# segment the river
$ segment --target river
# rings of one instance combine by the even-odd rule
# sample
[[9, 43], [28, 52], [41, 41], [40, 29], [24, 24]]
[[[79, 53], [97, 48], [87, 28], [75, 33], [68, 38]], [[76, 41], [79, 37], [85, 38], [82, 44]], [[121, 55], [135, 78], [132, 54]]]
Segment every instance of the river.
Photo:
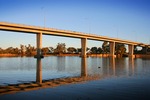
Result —
[[[149, 68], [150, 63], [150, 59], [138, 58], [115, 58], [103, 57], [105, 58], [99, 57], [89, 57], [84, 59], [79, 57], [69, 57], [67, 56], [63, 57], [51, 56], [49, 57], [45, 57], [42, 61], [42, 78], [43, 80], [59, 78], [64, 78], [69, 77], [80, 76], [84, 74], [88, 76], [97, 75], [104, 78], [119, 77], [145, 77], [150, 76], [150, 66]], [[36, 81], [36, 61], [37, 60], [32, 57], [14, 57], [10, 58], [0, 58], [0, 85], [4, 85], [21, 83], [33, 81]]]
[[38, 100], [69, 100], [118, 100], [150, 100], [150, 59], [146, 58], [128, 58], [98, 57], [90, 57], [86, 58], [74, 57], [64, 56], [66, 57], [49, 56], [41, 60], [37, 60], [32, 57], [24, 57], [0, 58], [0, 100], [27, 100], [31, 99]]

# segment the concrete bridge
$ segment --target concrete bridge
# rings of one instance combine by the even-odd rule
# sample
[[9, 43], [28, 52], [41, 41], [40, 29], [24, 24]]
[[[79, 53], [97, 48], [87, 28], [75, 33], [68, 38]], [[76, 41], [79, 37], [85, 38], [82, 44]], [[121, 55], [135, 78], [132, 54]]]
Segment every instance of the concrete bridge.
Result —
[[87, 40], [94, 40], [101, 41], [105, 41], [109, 42], [110, 46], [110, 56], [114, 56], [115, 50], [115, 43], [121, 43], [126, 44], [128, 45], [129, 55], [130, 56], [134, 56], [133, 53], [134, 49], [134, 45], [139, 45], [140, 47], [140, 45], [145, 47], [149, 45], [147, 44], [141, 43], [132, 41], [119, 39], [96, 35], [83, 33], [74, 31], [63, 30], [51, 28], [40, 27], [36, 26], [32, 26], [21, 24], [10, 23], [4, 22], [0, 22], [0, 30], [9, 31], [20, 32], [27, 33], [36, 34], [37, 44], [37, 56], [35, 57], [40, 58], [41, 58], [42, 41], [42, 37], [43, 33], [44, 35], [48, 35], [61, 36], [65, 37], [80, 38], [81, 40], [81, 49], [82, 47], [81, 57], [86, 57], [86, 50]]
[[[87, 74], [86, 69], [86, 51], [87, 40], [107, 41], [108, 41], [110, 45], [110, 57], [111, 55], [113, 59], [115, 54], [115, 43], [120, 43], [127, 44], [129, 48], [129, 54], [132, 58], [134, 55], [133, 56], [134, 49], [134, 45], [136, 45], [144, 47], [148, 47], [148, 45], [143, 43], [140, 43], [132, 41], [124, 40], [113, 38], [112, 38], [101, 36], [90, 34], [83, 33], [79, 32], [71, 31], [61, 30], [50, 28], [41, 27], [25, 25], [21, 24], [8, 23], [4, 22], [0, 22], [0, 30], [9, 31], [20, 32], [27, 33], [36, 34], [37, 52], [36, 59], [37, 57], [37, 61], [36, 78], [36, 82], [40, 84], [42, 83], [42, 63], [41, 59], [42, 57], [41, 53], [42, 45], [42, 35], [51, 35], [67, 37], [78, 38], [82, 39], [81, 40], [81, 44], [82, 52], [81, 50], [82, 63], [83, 70], [81, 74], [85, 75]], [[115, 61], [113, 60], [112, 60], [113, 62]]]

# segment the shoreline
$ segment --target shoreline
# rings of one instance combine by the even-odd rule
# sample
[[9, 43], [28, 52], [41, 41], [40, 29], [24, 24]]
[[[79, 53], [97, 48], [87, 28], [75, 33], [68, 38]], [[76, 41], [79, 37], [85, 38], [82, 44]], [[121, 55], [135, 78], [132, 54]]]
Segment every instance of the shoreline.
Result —
[[[25, 55], [23, 56], [16, 54], [0, 54], [0, 57], [34, 57], [34, 55], [29, 56]], [[43, 55], [44, 57], [53, 56], [61, 56], [59, 57], [63, 56], [61, 57], [66, 56], [80, 56], [80, 54], [46, 54], [48, 55]], [[108, 54], [87, 54], [87, 57], [90, 57], [88, 56], [93, 57], [108, 57], [110, 55]]]
[[[63, 57], [64, 56], [79, 56], [80, 58], [80, 54], [46, 54], [48, 55], [43, 55], [44, 57], [55, 56]], [[0, 54], [0, 58], [5, 57], [34, 57], [34, 55], [30, 56], [24, 55], [26, 56], [22, 56], [17, 54]], [[87, 54], [87, 57], [109, 57], [109, 54]], [[134, 54], [135, 58], [150, 58], [150, 55], [142, 54], [135, 54], [135, 56]]]

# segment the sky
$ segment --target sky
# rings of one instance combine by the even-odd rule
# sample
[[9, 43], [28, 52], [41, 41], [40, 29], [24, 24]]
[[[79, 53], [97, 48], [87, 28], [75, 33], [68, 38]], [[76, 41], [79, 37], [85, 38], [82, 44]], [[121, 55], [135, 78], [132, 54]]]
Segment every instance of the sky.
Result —
[[[117, 38], [134, 41], [144, 43], [150, 44], [150, 0], [0, 0], [0, 22], [6, 22], [24, 24], [38, 26], [54, 28], [66, 30], [69, 30], [82, 32], [99, 35]], [[20, 47], [20, 44], [28, 45], [29, 44], [36, 46], [36, 38], [35, 34], [30, 34], [14, 32], [0, 31], [0, 48], [6, 48], [11, 46], [16, 47]], [[80, 39], [61, 37], [57, 36], [45, 35], [43, 37], [43, 47], [56, 47], [57, 43], [66, 43], [66, 47], [72, 47], [81, 48], [81, 41]], [[100, 47], [102, 43], [101, 41], [96, 41], [88, 40], [87, 47], [93, 47], [95, 46]]]

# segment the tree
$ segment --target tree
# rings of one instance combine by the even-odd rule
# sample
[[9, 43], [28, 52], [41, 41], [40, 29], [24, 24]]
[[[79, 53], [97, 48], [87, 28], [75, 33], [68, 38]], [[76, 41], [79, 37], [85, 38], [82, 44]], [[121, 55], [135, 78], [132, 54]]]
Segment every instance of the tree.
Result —
[[137, 54], [138, 52], [137, 45], [134, 45], [134, 53]]
[[106, 53], [110, 51], [109, 49], [110, 47], [107, 41], [104, 41], [104, 43], [102, 45], [103, 52]]
[[124, 53], [125, 55], [126, 50], [125, 45], [120, 43], [116, 43], [115, 45], [116, 55], [119, 56], [119, 54], [121, 58], [123, 55]]
[[3, 54], [3, 50], [4, 49], [0, 48], [0, 54]]
[[77, 49], [73, 47], [70, 47], [67, 49], [68, 53], [76, 53], [77, 51]]
[[150, 48], [147, 49], [148, 55], [150, 52]]
[[92, 47], [91, 49], [91, 53], [94, 54], [96, 54], [98, 49], [96, 48], [98, 47]]
[[100, 46], [97, 50], [97, 53], [102, 54], [103, 50]]
[[81, 53], [81, 48], [77, 48], [77, 53]]
[[56, 49], [55, 48], [55, 53], [61, 54], [66, 52], [66, 47], [65, 43], [58, 43]]
[[14, 48], [12, 53], [15, 54], [19, 54], [19, 49], [18, 48]]
[[25, 46], [21, 44], [20, 46], [21, 50], [20, 49], [21, 53], [21, 56], [25, 55]]
[[143, 49], [141, 50], [142, 52], [142, 54], [146, 54], [147, 52], [147, 47], [146, 46], [141, 48]]
[[25, 46], [25, 52], [27, 56], [31, 56], [36, 54], [36, 50], [33, 45], [32, 47], [29, 43], [28, 46]]
[[4, 50], [4, 52], [9, 54], [13, 54], [13, 47], [8, 47], [8, 48]]
[[49, 53], [50, 52], [48, 47], [44, 47], [43, 49], [42, 47], [42, 53], [45, 55]]

